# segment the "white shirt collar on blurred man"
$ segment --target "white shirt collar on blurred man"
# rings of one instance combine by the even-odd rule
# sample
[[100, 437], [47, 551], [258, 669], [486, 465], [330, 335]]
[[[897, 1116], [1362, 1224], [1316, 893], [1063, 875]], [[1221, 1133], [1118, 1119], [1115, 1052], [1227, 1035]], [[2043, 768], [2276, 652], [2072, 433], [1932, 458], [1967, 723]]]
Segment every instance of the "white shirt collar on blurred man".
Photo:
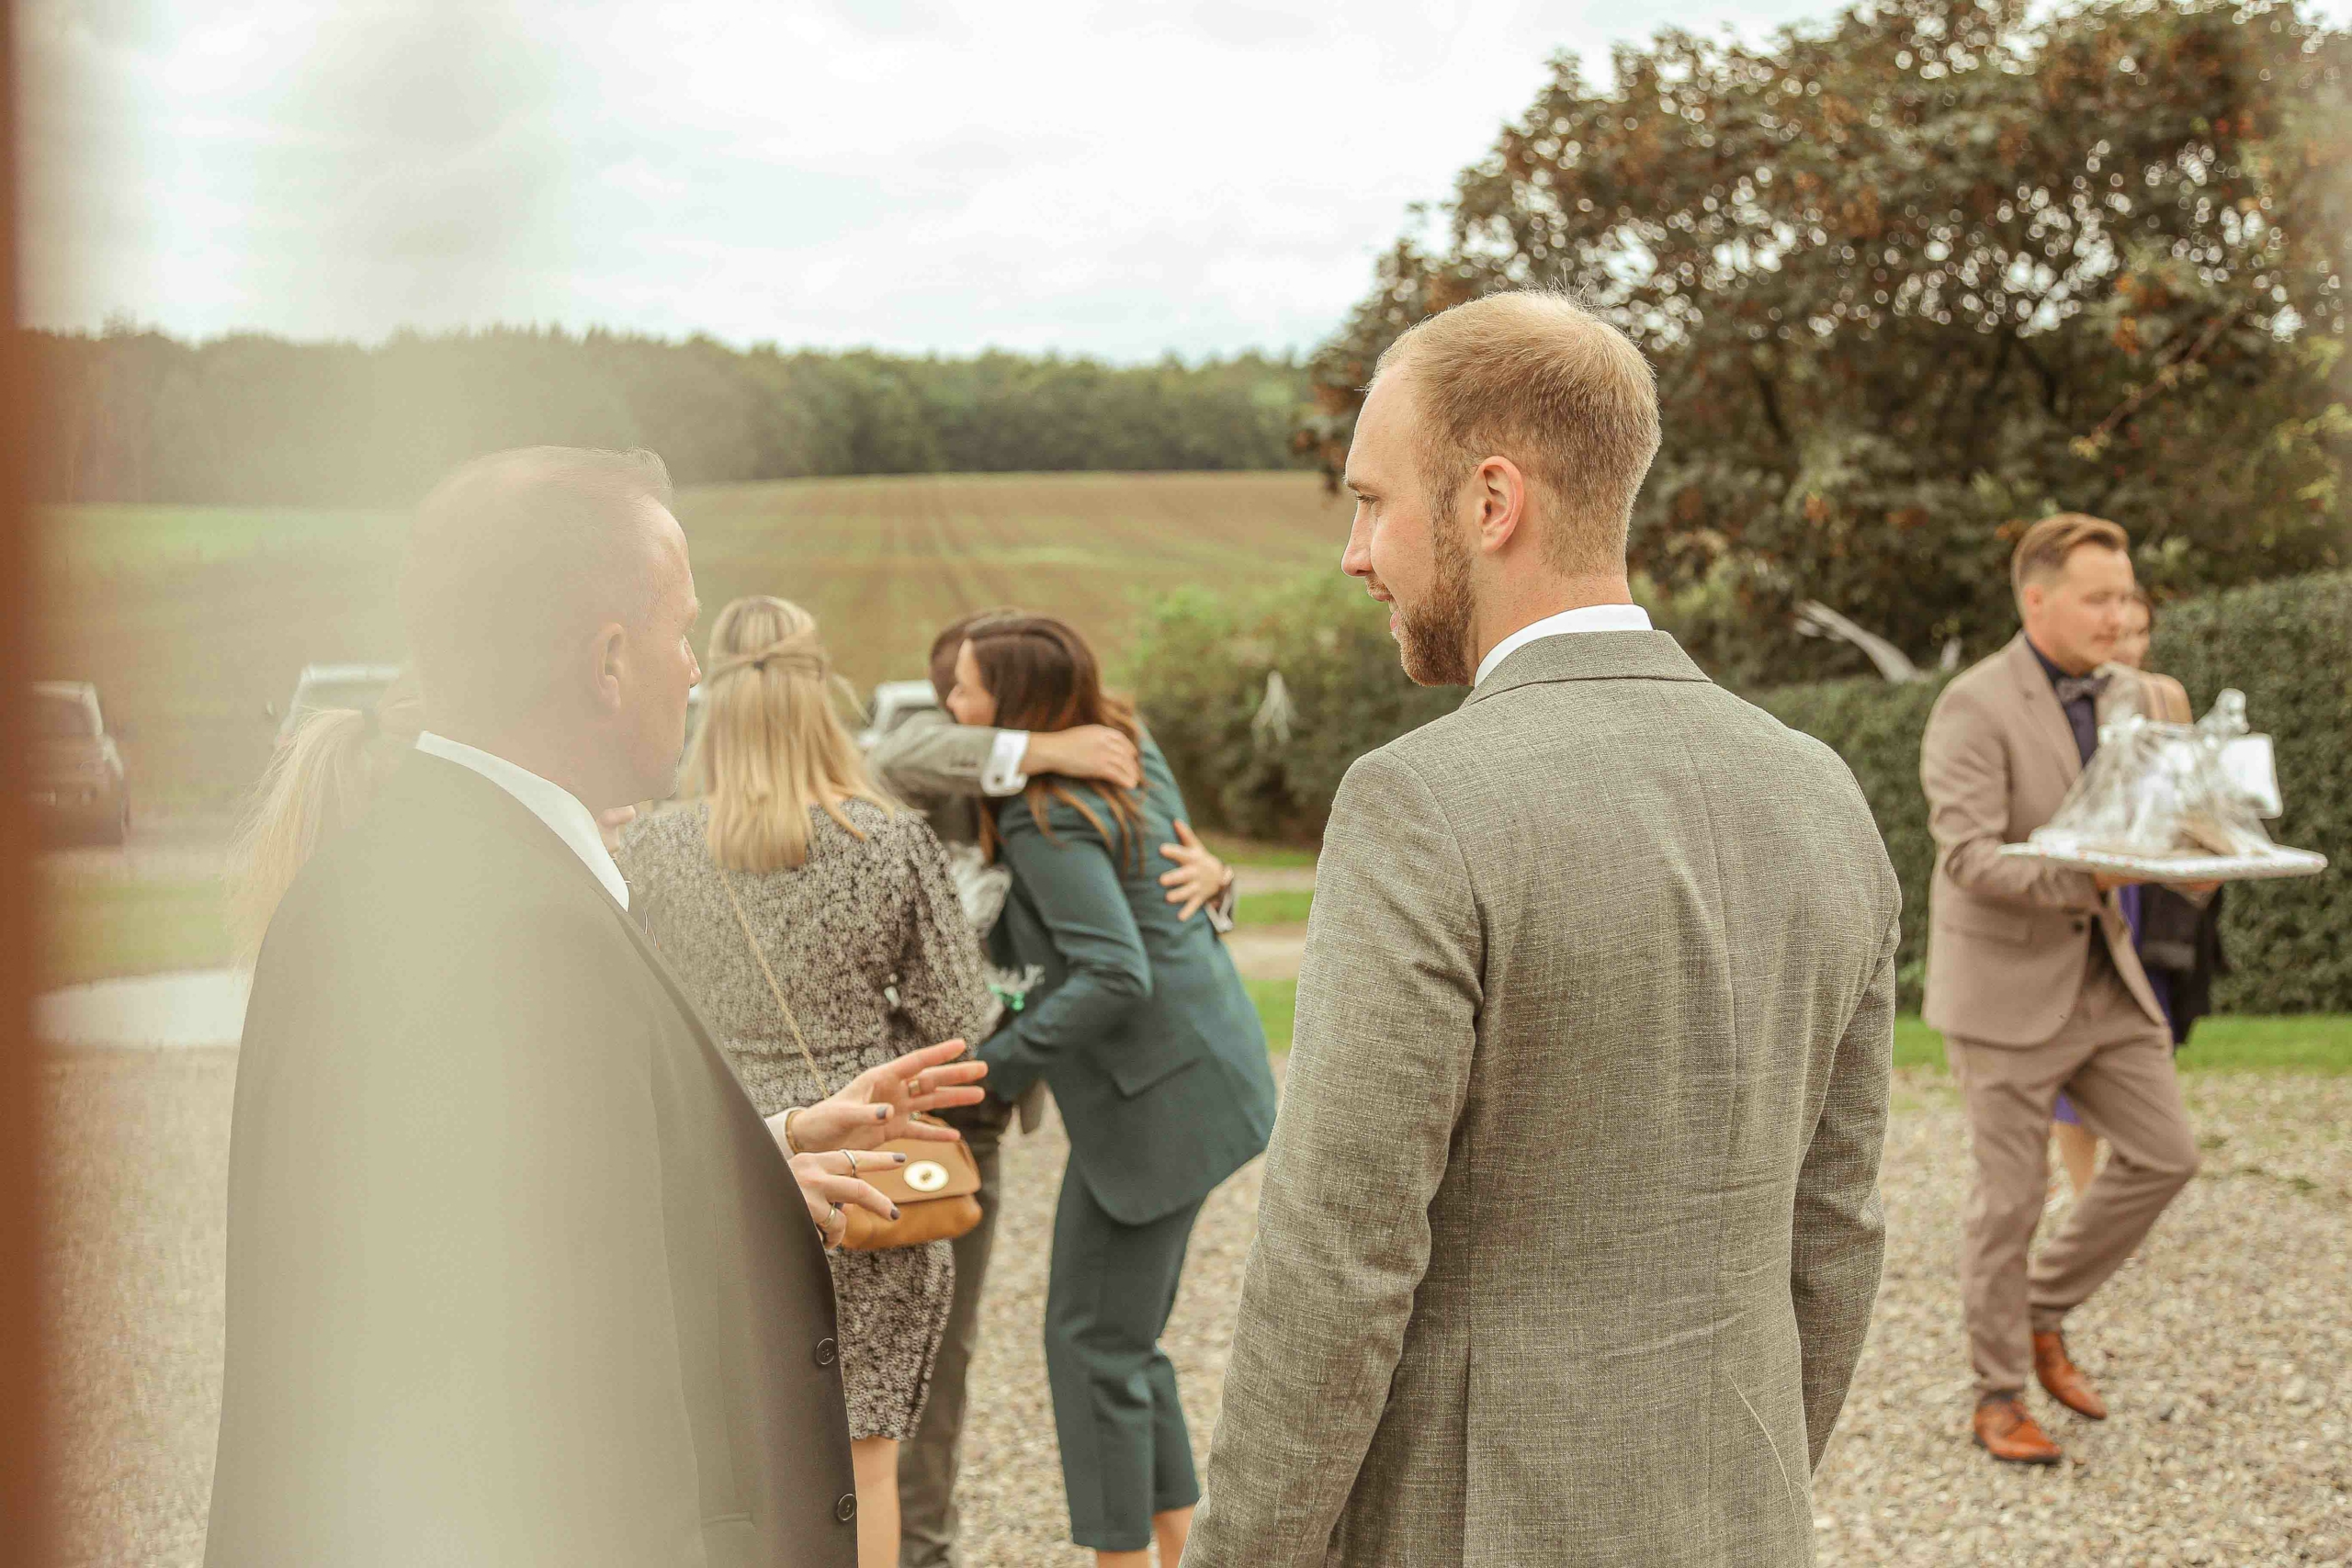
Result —
[[603, 840], [595, 817], [582, 802], [560, 786], [492, 754], [425, 730], [419, 735], [415, 749], [471, 770], [505, 791], [539, 818], [583, 862], [609, 894], [626, 909], [629, 902], [628, 887]]
[[1602, 604], [1577, 608], [1537, 621], [1503, 638], [1480, 662], [1472, 685], [1479, 685], [1500, 662], [1518, 649], [1540, 638], [1564, 634], [1605, 631], [1646, 631], [1654, 629], [1646, 612], [1636, 604]]

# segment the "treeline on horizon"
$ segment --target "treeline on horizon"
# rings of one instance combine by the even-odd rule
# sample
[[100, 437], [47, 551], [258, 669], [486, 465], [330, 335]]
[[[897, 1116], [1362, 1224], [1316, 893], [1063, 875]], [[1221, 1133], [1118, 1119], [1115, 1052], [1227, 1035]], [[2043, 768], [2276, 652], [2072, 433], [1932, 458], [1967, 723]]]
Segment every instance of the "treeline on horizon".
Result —
[[836, 475], [995, 471], [1271, 469], [1290, 466], [1294, 410], [1307, 393], [1303, 364], [1261, 355], [1120, 367], [1088, 359], [990, 352], [966, 358], [730, 347], [702, 336], [679, 342], [605, 333], [503, 328], [435, 334], [401, 333], [374, 347], [242, 334], [192, 344], [153, 331], [117, 326], [96, 334], [28, 331], [39, 386], [30, 446], [36, 499], [51, 503], [408, 505], [453, 465], [479, 453], [538, 443], [653, 449], [681, 486]]

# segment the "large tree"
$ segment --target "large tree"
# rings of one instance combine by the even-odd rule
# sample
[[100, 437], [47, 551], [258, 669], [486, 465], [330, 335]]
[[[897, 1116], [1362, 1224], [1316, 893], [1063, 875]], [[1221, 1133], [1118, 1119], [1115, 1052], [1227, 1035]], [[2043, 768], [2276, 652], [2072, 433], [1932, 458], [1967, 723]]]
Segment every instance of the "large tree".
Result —
[[[2145, 579], [2168, 592], [2344, 564], [2351, 556], [2344, 275], [2352, 227], [2352, 39], [2281, 5], [2125, 4], [2049, 9], [1999, 0], [1889, 0], [1751, 47], [1671, 31], [1614, 53], [1611, 86], [1592, 86], [1569, 56], [1487, 158], [1463, 173], [1441, 243], [1401, 242], [1383, 261], [1376, 287], [1315, 365], [1327, 398], [1342, 403], [1396, 333], [1432, 310], [1492, 289], [1537, 286], [1571, 288], [1634, 336], [1658, 367], [1667, 441], [1635, 517], [1634, 557], [1699, 649], [1725, 672], [1753, 680], [1822, 668], [1788, 633], [1796, 603], [1822, 599], [1925, 660], [1951, 637], [1979, 652], [2009, 626], [2007, 546], [2025, 523], [2061, 507], [2112, 515], [2133, 530]], [[1328, 405], [1316, 430], [1328, 455], [1345, 450]]]

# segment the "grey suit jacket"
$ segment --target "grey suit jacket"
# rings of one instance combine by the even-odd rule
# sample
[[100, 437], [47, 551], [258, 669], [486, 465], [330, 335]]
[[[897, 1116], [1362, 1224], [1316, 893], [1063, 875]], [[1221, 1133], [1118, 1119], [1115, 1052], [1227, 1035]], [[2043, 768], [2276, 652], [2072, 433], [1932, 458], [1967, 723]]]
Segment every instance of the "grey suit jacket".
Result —
[[915, 712], [875, 743], [865, 761], [889, 792], [924, 813], [936, 835], [944, 845], [977, 843], [984, 801], [979, 784], [998, 734], [997, 729], [956, 724], [944, 712], [927, 710]]
[[1898, 886], [1865, 801], [1837, 755], [1710, 683], [1668, 636], [1652, 632], [1553, 636], [1512, 653], [1454, 713], [1360, 760], [1343, 781], [1328, 830], [1301, 983], [1291, 1070], [1271, 1155], [1206, 1490], [1186, 1566], [1795, 1564], [1812, 1560], [1809, 1483], [1864, 1342], [1883, 1251], [1878, 1181], [1890, 1064]]

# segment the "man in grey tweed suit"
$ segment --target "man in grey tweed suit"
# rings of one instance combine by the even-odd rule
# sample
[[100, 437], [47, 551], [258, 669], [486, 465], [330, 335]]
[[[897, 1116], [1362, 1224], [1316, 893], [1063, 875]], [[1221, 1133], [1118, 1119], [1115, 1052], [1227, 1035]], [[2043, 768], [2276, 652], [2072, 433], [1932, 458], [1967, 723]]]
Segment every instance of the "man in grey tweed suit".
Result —
[[1864, 798], [1836, 755], [1716, 687], [1630, 601], [1624, 555], [1629, 510], [1659, 440], [1652, 376], [1630, 342], [1560, 297], [1497, 295], [1424, 321], [1385, 355], [1359, 423], [1347, 473], [1359, 504], [1342, 565], [1385, 604], [1412, 679], [1474, 686], [1462, 709], [1360, 760], [1340, 788], [1324, 841], [1285, 1098], [1272, 1148], [1217, 1434], [1187, 1567], [1801, 1564], [1813, 1561], [1810, 1483], [1862, 1346], [1880, 1276], [1883, 1231], [1878, 1185], [1891, 1051], [1898, 888]]

